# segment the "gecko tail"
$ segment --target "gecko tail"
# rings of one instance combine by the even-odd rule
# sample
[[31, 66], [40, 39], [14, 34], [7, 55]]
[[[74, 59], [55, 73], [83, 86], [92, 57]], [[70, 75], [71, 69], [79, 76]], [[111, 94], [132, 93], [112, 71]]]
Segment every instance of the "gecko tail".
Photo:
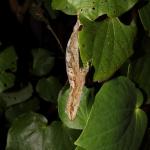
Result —
[[69, 120], [73, 121], [76, 117], [79, 106], [80, 100], [78, 103], [74, 103], [74, 100], [73, 102], [70, 98], [67, 103], [66, 110], [66, 112], [68, 116]]

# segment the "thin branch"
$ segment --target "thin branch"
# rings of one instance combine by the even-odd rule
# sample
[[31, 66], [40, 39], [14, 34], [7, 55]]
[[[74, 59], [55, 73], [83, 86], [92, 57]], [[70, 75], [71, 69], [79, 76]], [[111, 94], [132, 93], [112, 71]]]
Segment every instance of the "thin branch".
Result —
[[31, 7], [30, 11], [33, 16], [34, 17], [39, 20], [44, 22], [47, 26], [47, 29], [51, 32], [58, 44], [62, 53], [65, 54], [65, 52], [61, 43], [58, 37], [52, 28], [49, 21], [43, 14], [43, 10], [40, 5], [38, 5], [34, 3], [33, 3]]
[[61, 43], [59, 39], [54, 31], [51, 27], [50, 24], [47, 24], [47, 28], [52, 34], [56, 40], [63, 54], [65, 53], [65, 52]]

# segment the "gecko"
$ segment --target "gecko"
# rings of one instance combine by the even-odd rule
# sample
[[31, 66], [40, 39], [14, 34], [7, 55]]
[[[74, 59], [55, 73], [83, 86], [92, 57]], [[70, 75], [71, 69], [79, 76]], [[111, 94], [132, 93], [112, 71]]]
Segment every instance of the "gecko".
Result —
[[70, 86], [70, 91], [68, 97], [66, 108], [66, 112], [70, 120], [74, 120], [76, 116], [80, 103], [81, 96], [83, 88], [85, 83], [85, 79], [89, 69], [88, 63], [85, 67], [81, 68], [80, 69], [79, 58], [79, 49], [78, 36], [79, 30], [81, 26], [80, 22], [77, 18], [77, 21], [75, 25], [74, 26], [73, 31], [68, 42], [66, 50], [66, 69], [69, 82]]

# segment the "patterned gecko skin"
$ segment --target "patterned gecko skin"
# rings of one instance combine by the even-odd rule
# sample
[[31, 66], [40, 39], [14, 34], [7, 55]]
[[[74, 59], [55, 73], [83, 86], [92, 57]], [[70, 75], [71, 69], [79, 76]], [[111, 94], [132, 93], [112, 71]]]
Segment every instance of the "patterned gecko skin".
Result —
[[86, 75], [89, 69], [88, 65], [84, 68], [80, 68], [79, 61], [79, 49], [78, 40], [78, 36], [80, 25], [80, 23], [78, 19], [73, 29], [73, 31], [68, 42], [66, 52], [66, 68], [69, 81], [70, 87], [70, 91], [67, 102], [66, 111], [67, 114], [69, 119], [72, 120], [74, 120], [76, 116], [78, 108], [80, 104], [80, 101], [82, 92], [85, 82]]

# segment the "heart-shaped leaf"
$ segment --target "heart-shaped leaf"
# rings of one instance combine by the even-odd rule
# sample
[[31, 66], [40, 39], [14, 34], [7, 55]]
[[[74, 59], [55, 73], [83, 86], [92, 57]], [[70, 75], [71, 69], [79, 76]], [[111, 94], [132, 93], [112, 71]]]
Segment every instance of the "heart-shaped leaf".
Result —
[[8, 122], [9, 121], [11, 123], [13, 122], [15, 118], [16, 118], [20, 115], [24, 113], [26, 113], [32, 111], [37, 111], [40, 107], [40, 101], [35, 97], [36, 98], [32, 98], [24, 102], [14, 105], [10, 107], [5, 111], [5, 115]]
[[60, 10], [66, 13], [67, 14], [72, 15], [76, 15], [76, 10], [69, 2], [68, 4], [68, 0], [52, 0], [52, 8], [58, 10]]
[[42, 76], [45, 75], [50, 72], [54, 65], [54, 62], [55, 60], [51, 53], [47, 50], [45, 49], [40, 48], [38, 49], [33, 49], [32, 54], [33, 52], [33, 73], [38, 76]]
[[17, 68], [17, 64], [16, 66], [17, 61], [17, 57], [15, 51], [13, 47], [9, 47], [7, 48], [3, 51], [0, 54], [0, 93], [9, 88], [13, 86], [14, 85], [15, 77], [12, 73], [13, 72], [15, 72]]
[[149, 36], [150, 36], [150, 14], [149, 16], [150, 12], [150, 1], [148, 1], [148, 3], [143, 7], [139, 10], [139, 14], [140, 18], [145, 30], [147, 31]]
[[69, 93], [70, 89], [69, 89], [65, 87], [64, 87], [60, 93], [58, 99], [58, 109], [60, 118], [64, 124], [70, 128], [79, 129], [83, 129], [87, 121], [87, 119], [89, 115], [91, 108], [92, 102], [92, 98], [90, 89], [88, 89], [85, 87], [84, 87], [82, 92], [80, 104], [77, 114], [76, 118], [72, 121], [70, 121], [67, 115], [66, 111], [66, 107]]
[[150, 72], [150, 54], [148, 54], [140, 58], [136, 61], [131, 64], [130, 69], [129, 75], [132, 80], [136, 82], [141, 89], [146, 93], [147, 97], [147, 103], [149, 103], [150, 105], [150, 76], [149, 78]]
[[5, 103], [6, 107], [10, 107], [11, 106], [25, 101], [31, 97], [33, 92], [33, 89], [31, 84], [29, 83], [27, 86], [20, 90], [19, 91], [11, 92], [0, 93], [0, 101], [3, 101]]
[[78, 139], [75, 143], [79, 146], [84, 148], [87, 150], [99, 150], [97, 149], [104, 150], [138, 150], [142, 141], [147, 124], [147, 118], [145, 113], [139, 108], [143, 101], [141, 92], [140, 92], [130, 80], [124, 77], [119, 77], [119, 78], [109, 81], [105, 83], [97, 94], [86, 126]]
[[61, 10], [68, 14], [72, 15], [76, 13], [76, 14], [80, 14], [79, 13], [83, 15], [89, 19], [92, 20], [94, 20], [100, 16], [106, 14], [109, 16], [119, 16], [125, 12], [127, 11], [134, 6], [137, 1], [138, 0], [119, 0], [121, 1], [115, 0], [80, 0], [53, 0], [52, 2], [52, 6], [54, 9]]
[[84, 64], [86, 64], [89, 60], [94, 65], [95, 71], [94, 77], [94, 81], [102, 81], [107, 79], [117, 70], [118, 70], [121, 65], [132, 55], [133, 51], [133, 43], [135, 35], [136, 28], [134, 24], [129, 25], [125, 25], [120, 22], [117, 18], [107, 19], [103, 21], [99, 22], [92, 22], [82, 17], [81, 19], [81, 23], [83, 23], [83, 27], [81, 31], [79, 33], [79, 44], [81, 56], [81, 58]]
[[17, 61], [16, 63], [17, 58], [16, 53], [13, 47], [9, 47], [7, 48], [0, 53], [0, 72], [2, 72], [8, 70], [12, 71], [12, 72], [16, 71], [17, 67], [16, 69], [16, 65]]
[[15, 78], [14, 74], [7, 72], [9, 73], [4, 72], [2, 73], [0, 73], [0, 93], [7, 89], [12, 87], [14, 84]]
[[16, 119], [9, 130], [7, 139], [7, 143], [6, 150], [74, 150], [75, 146], [74, 143], [73, 145], [75, 139], [79, 136], [79, 132], [74, 130], [72, 130], [66, 127], [60, 122], [54, 122], [49, 126], [47, 125], [47, 121], [45, 117], [39, 114], [33, 113], [28, 113], [23, 115], [22, 115]]
[[41, 98], [45, 99], [44, 100], [56, 103], [57, 101], [58, 94], [62, 86], [61, 85], [57, 78], [56, 78], [52, 76], [51, 76], [47, 78], [44, 78], [40, 79], [38, 83], [37, 82], [36, 90], [39, 94]]

